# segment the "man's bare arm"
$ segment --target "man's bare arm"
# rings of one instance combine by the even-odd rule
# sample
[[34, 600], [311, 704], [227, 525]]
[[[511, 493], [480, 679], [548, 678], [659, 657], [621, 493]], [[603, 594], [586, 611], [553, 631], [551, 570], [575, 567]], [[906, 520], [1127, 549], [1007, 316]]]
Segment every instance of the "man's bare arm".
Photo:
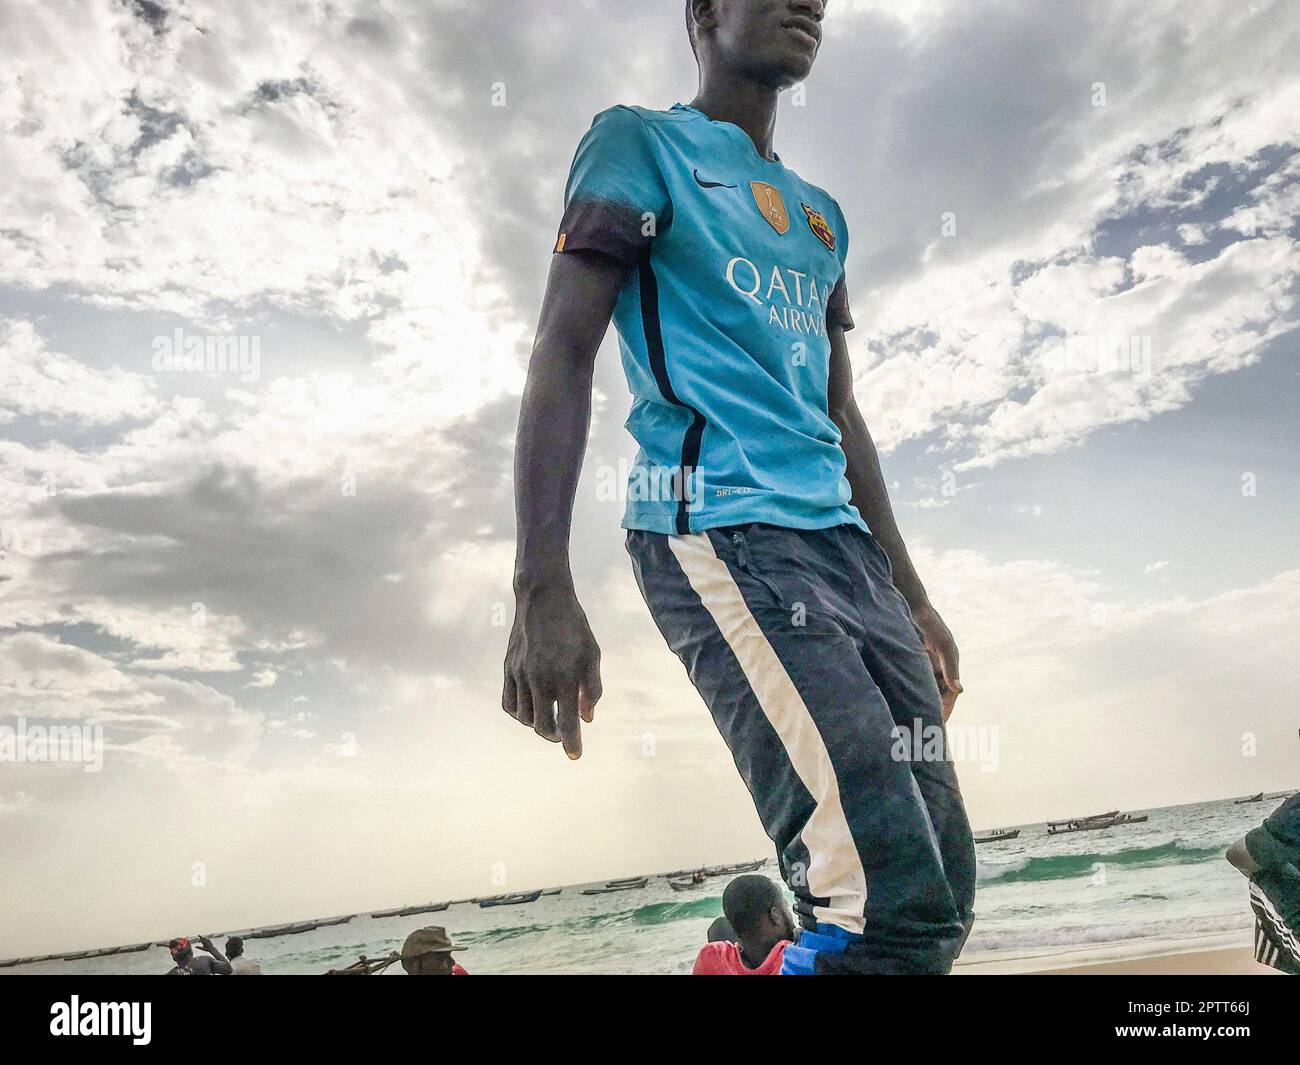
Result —
[[516, 612], [506, 657], [502, 709], [549, 741], [562, 743], [567, 756], [576, 759], [581, 755], [581, 720], [592, 721], [600, 694], [599, 649], [576, 597], [569, 564], [569, 542], [573, 505], [590, 423], [592, 380], [596, 356], [628, 268], [611, 258], [593, 254], [554, 255], [522, 401], [515, 451], [517, 546], [514, 575]]
[[828, 332], [831, 346], [828, 407], [830, 415], [842, 434], [842, 445], [847, 461], [846, 476], [852, 492], [852, 500], [890, 559], [894, 583], [909, 605], [915, 622], [921, 630], [932, 661], [942, 697], [945, 721], [951, 713], [957, 696], [963, 690], [959, 676], [959, 653], [950, 631], [930, 602], [923, 584], [910, 558], [895, 519], [874, 442], [854, 397], [851, 362], [843, 328], [829, 327]]
[[211, 970], [213, 975], [229, 975], [233, 972], [230, 963], [221, 951], [215, 946], [210, 938], [206, 936], [198, 936], [199, 947], [212, 957], [212, 963]]
[[1250, 877], [1261, 871], [1261, 867], [1250, 853], [1247, 847], [1245, 838], [1241, 838], [1234, 842], [1227, 852], [1226, 859], [1245, 876]]

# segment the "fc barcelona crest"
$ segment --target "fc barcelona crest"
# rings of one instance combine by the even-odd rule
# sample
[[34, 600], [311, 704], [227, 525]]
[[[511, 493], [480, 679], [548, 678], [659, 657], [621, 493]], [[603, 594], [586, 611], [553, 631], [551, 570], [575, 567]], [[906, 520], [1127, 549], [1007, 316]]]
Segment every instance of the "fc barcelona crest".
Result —
[[809, 224], [813, 232], [833, 253], [836, 245], [835, 235], [823, 214], [804, 202], [801, 206], [808, 218]]
[[791, 222], [779, 189], [769, 184], [753, 180], [750, 185], [753, 196], [760, 212], [778, 234], [783, 235], [788, 231]]

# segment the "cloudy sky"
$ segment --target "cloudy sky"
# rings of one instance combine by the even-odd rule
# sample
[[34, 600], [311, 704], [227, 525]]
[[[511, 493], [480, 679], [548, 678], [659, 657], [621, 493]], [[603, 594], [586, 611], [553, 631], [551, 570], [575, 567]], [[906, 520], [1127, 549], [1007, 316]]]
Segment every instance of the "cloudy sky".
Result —
[[[695, 92], [679, 0], [334, 0], [330, 3], [0, 0], [7, 52], [0, 78], [0, 702], [4, 724], [102, 726], [104, 766], [0, 762], [0, 958], [761, 855], [768, 846], [721, 740], [640, 603], [603, 481], [634, 453], [613, 341], [601, 351], [595, 421], [574, 522], [576, 582], [604, 654], [605, 694], [579, 764], [507, 720], [498, 707], [513, 554], [511, 444], [523, 375], [572, 151], [595, 113], [619, 101], [663, 108]], [[1287, 3], [831, 1], [821, 60], [802, 96], [784, 100], [776, 148], [788, 164], [838, 197], [853, 233], [849, 272], [857, 395], [879, 442], [901, 522], [928, 587], [963, 648], [963, 785], [977, 827], [1296, 787], [1300, 643], [1297, 300], [1300, 265], [1300, 14]], [[166, 361], [178, 338], [231, 338], [245, 364], [197, 373]]]

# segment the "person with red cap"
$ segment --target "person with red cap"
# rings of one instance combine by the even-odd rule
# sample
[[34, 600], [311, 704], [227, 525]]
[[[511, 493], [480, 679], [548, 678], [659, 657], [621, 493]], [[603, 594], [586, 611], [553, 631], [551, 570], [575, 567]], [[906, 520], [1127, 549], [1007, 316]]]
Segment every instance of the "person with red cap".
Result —
[[200, 949], [210, 956], [195, 956], [192, 942], [187, 937], [179, 937], [169, 941], [168, 948], [176, 965], [166, 975], [232, 975], [232, 966], [206, 935], [198, 937]]

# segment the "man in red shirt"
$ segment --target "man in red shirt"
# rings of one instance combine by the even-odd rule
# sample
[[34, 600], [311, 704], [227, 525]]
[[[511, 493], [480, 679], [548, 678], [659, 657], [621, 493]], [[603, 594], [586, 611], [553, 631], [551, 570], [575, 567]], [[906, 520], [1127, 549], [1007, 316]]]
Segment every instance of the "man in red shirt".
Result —
[[766, 876], [748, 873], [734, 879], [723, 892], [724, 916], [735, 931], [738, 942], [722, 941], [709, 943], [699, 951], [692, 975], [779, 975], [785, 948], [794, 939], [795, 927], [793, 915], [778, 885]]

